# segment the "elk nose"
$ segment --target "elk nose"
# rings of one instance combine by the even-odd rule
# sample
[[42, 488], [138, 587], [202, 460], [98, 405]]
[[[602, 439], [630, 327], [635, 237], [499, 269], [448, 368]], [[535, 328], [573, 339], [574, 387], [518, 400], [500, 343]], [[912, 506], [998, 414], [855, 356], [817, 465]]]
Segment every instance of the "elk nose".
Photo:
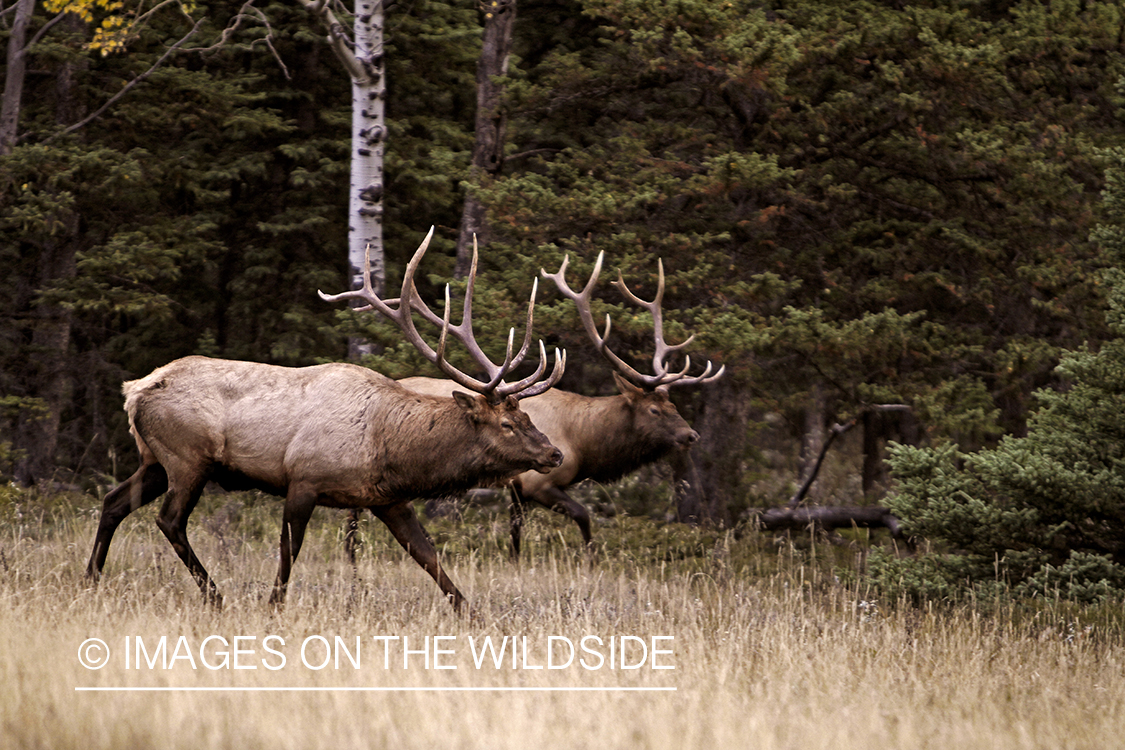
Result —
[[679, 442], [681, 446], [685, 447], [694, 444], [699, 440], [699, 435], [695, 430], [690, 430], [685, 433], [681, 434]]
[[547, 462], [552, 468], [561, 465], [563, 458], [562, 451], [555, 447], [553, 451], [550, 455], [548, 462]]

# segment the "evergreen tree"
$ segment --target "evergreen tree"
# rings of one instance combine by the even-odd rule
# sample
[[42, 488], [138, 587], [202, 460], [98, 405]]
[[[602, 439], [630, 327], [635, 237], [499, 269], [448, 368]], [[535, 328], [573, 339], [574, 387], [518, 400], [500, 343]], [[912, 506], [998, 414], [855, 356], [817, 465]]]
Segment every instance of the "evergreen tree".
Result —
[[[701, 336], [707, 357], [727, 363], [732, 373], [696, 403], [709, 465], [735, 499], [744, 469], [748, 405], [787, 415], [800, 433], [806, 424], [830, 424], [880, 401], [909, 403], [932, 438], [947, 434], [975, 446], [1023, 429], [1030, 392], [1047, 381], [1060, 349], [1106, 334], [1095, 315], [1101, 292], [1089, 280], [1102, 262], [1085, 240], [1100, 178], [1092, 167], [1093, 147], [1107, 142], [1114, 130], [1110, 88], [1100, 75], [1121, 67], [1120, 12], [1104, 4], [897, 7], [879, 3], [613, 2], [564, 3], [586, 34], [552, 37], [538, 24], [560, 18], [559, 3], [522, 7], [518, 33], [553, 40], [549, 52], [517, 37], [523, 79], [509, 88], [510, 173], [481, 181], [475, 189], [489, 207], [495, 246], [508, 247], [503, 274], [513, 280], [568, 253], [590, 263], [601, 250], [630, 278], [645, 278], [659, 255], [669, 271], [668, 316]], [[616, 333], [635, 351], [644, 352], [646, 323], [620, 308]], [[561, 331], [577, 330], [562, 309], [548, 323]], [[562, 334], [577, 355], [582, 339]]]
[[[914, 4], [673, 0], [526, 0], [521, 4], [503, 109], [508, 116], [504, 173], [470, 175], [475, 112], [473, 72], [482, 47], [476, 4], [468, 0], [402, 0], [387, 14], [387, 149], [384, 190], [389, 286], [427, 224], [439, 228], [424, 271], [443, 281], [454, 274], [454, 244], [466, 195], [486, 206], [492, 235], [478, 289], [482, 341], [501, 340], [522, 316], [531, 278], [569, 253], [574, 274], [586, 272], [601, 249], [642, 295], [650, 292], [656, 255], [666, 262], [666, 335], [674, 342], [696, 331], [695, 355], [728, 365], [728, 376], [679, 404], [703, 435], [702, 471], [722, 507], [745, 503], [754, 465], [745, 442], [754, 418], [768, 411], [786, 417], [788, 442], [880, 402], [908, 402], [930, 438], [953, 437], [969, 449], [1024, 430], [1031, 392], [1048, 382], [1060, 351], [1106, 338], [1097, 270], [1106, 263], [1086, 240], [1102, 178], [1092, 153], [1119, 136], [1111, 83], [1122, 71], [1121, 10], [1107, 3]], [[365, 314], [338, 314], [314, 290], [344, 288], [350, 87], [325, 39], [296, 2], [266, 2], [254, 23], [242, 4], [215, 0], [183, 14], [158, 14], [116, 36], [111, 15], [57, 21], [38, 6], [26, 31], [34, 67], [19, 111], [19, 141], [0, 164], [0, 257], [10, 271], [0, 281], [0, 420], [12, 451], [38, 446], [39, 468], [109, 469], [111, 454], [132, 454], [120, 407], [119, 382], [189, 352], [298, 365], [343, 356], [344, 332], [390, 345], [378, 366], [391, 375], [417, 374], [425, 368]], [[535, 325], [572, 352], [566, 387], [593, 393], [613, 387], [566, 305], [548, 293]], [[595, 311], [613, 313], [615, 346], [642, 359], [651, 349], [651, 325], [606, 285]], [[56, 447], [30, 436], [44, 409], [58, 420]], [[112, 101], [114, 105], [75, 131], [61, 134]], [[423, 296], [438, 301], [440, 285], [421, 283]], [[193, 29], [191, 44], [167, 51]]]
[[126, 17], [120, 5], [76, 1], [47, 3], [41, 8], [26, 0], [17, 5], [5, 56], [4, 87], [0, 104], [0, 226], [9, 233], [0, 244], [13, 270], [6, 282], [11, 291], [0, 314], [8, 325], [5, 367], [14, 362], [14, 370], [5, 373], [0, 388], [9, 406], [5, 421], [16, 446], [14, 476], [25, 482], [48, 478], [53, 473], [64, 414], [73, 398], [71, 346], [76, 335], [71, 308], [41, 291], [73, 282], [78, 257], [105, 226], [92, 192], [121, 188], [128, 194], [137, 183], [122, 182], [138, 175], [136, 156], [98, 146], [82, 148], [83, 127], [141, 81], [155, 74], [171, 50], [185, 43], [199, 28], [188, 25], [185, 34], [159, 38], [164, 53], [134, 60], [132, 70], [109, 64], [91, 75], [125, 75], [126, 81], [110, 88], [99, 107], [85, 85], [92, 70], [91, 59], [121, 49], [124, 39], [153, 34], [156, 26], [166, 31], [183, 18], [182, 6], [172, 3]]
[[[175, 64], [151, 69], [183, 31], [183, 18], [157, 17], [136, 31], [126, 51], [108, 55], [90, 47], [91, 30], [82, 24], [57, 25], [46, 38], [52, 45], [33, 48], [42, 67], [56, 75], [31, 78], [23, 109], [21, 142], [3, 160], [0, 207], [0, 251], [11, 261], [2, 313], [9, 345], [3, 353], [4, 393], [16, 398], [45, 400], [60, 437], [54, 445], [44, 432], [44, 420], [18, 416], [9, 433], [32, 466], [16, 473], [24, 481], [49, 478], [56, 463], [73, 469], [108, 468], [107, 454], [132, 455], [120, 407], [120, 382], [184, 354], [196, 352], [287, 362], [307, 362], [324, 348], [333, 311], [318, 303], [314, 290], [335, 279], [333, 262], [324, 255], [323, 225], [343, 222], [335, 188], [340, 172], [333, 164], [346, 154], [347, 140], [319, 135], [333, 120], [333, 106], [316, 101], [333, 93], [317, 79], [315, 48], [322, 43], [311, 35], [285, 34], [273, 39], [274, 49], [288, 56], [296, 85], [287, 84], [275, 57], [234, 46], [211, 55], [181, 53]], [[215, 40], [238, 6], [207, 7], [208, 24], [197, 40], [202, 47]], [[61, 133], [144, 72], [148, 78], [78, 131]], [[59, 97], [59, 79], [70, 82], [70, 98]], [[43, 325], [49, 311], [57, 326]]]
[[[91, 47], [99, 22], [55, 25], [30, 48], [38, 75], [30, 77], [20, 118], [20, 142], [0, 164], [0, 255], [6, 263], [0, 312], [0, 431], [9, 447], [0, 457], [0, 473], [13, 472], [12, 456], [38, 455], [39, 470], [20, 474], [24, 481], [49, 478], [57, 466], [76, 472], [110, 471], [120, 455], [123, 472], [136, 457], [121, 408], [120, 382], [190, 353], [298, 365], [343, 356], [346, 334], [365, 333], [367, 324], [338, 327], [338, 310], [317, 298], [316, 289], [345, 289], [351, 87], [322, 35], [312, 32], [306, 11], [292, 2], [265, 3], [248, 16], [245, 5], [218, 1], [195, 7], [193, 19], [166, 13], [130, 29], [126, 45], [107, 50]], [[388, 257], [401, 266], [427, 224], [456, 228], [461, 198], [458, 187], [472, 145], [473, 66], [480, 43], [473, 5], [467, 0], [399, 2], [388, 25], [388, 112], [394, 147], [386, 154]], [[64, 320], [68, 339], [47, 341], [37, 322], [50, 309]], [[128, 93], [77, 131], [59, 134], [126, 88]], [[53, 447], [36, 432], [46, 413], [57, 419], [59, 437]], [[35, 38], [51, 20], [37, 8], [28, 38]], [[169, 43], [194, 28], [191, 44], [168, 56]], [[452, 269], [452, 229], [448, 230], [446, 266], [433, 264], [440, 274]], [[59, 100], [61, 78], [73, 81], [73, 101]], [[54, 367], [60, 386], [46, 393], [46, 367]], [[66, 240], [62, 266], [51, 253]]]
[[903, 521], [905, 531], [934, 545], [917, 558], [899, 560], [877, 555], [872, 566], [874, 578], [889, 589], [930, 597], [954, 597], [972, 589], [994, 588], [1032, 596], [1061, 596], [1085, 601], [1125, 596], [1125, 270], [1125, 148], [1106, 151], [1111, 161], [1105, 194], [1106, 221], [1093, 234], [1113, 268], [1103, 275], [1110, 290], [1107, 319], [1116, 336], [1099, 348], [1068, 351], [1056, 371], [1062, 385], [1039, 390], [1026, 437], [1005, 437], [996, 448], [965, 455], [949, 445], [926, 449], [897, 446], [891, 463], [900, 486], [888, 504]]

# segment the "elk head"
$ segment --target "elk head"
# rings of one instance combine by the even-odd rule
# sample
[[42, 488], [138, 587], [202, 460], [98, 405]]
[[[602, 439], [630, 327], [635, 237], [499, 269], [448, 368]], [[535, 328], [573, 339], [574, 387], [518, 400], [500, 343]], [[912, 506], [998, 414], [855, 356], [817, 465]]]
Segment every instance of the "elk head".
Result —
[[483, 395], [475, 396], [460, 392], [452, 392], [453, 398], [463, 410], [466, 418], [480, 436], [482, 446], [481, 465], [495, 469], [495, 481], [481, 484], [502, 484], [514, 474], [526, 470], [547, 473], [562, 463], [562, 454], [532, 422], [529, 416], [521, 410], [517, 398], [512, 394], [495, 404]]
[[725, 373], [725, 365], [714, 372], [709, 360], [701, 373], [690, 377], [691, 361], [688, 355], [682, 368], [676, 372], [669, 369], [668, 358], [694, 341], [694, 334], [679, 344], [670, 345], [664, 339], [662, 305], [665, 283], [662, 260], [658, 260], [658, 281], [656, 294], [651, 302], [641, 299], [627, 287], [620, 272], [613, 284], [627, 299], [649, 311], [653, 319], [653, 331], [655, 346], [652, 375], [642, 374], [614, 353], [607, 344], [612, 325], [610, 315], [606, 315], [604, 332], [599, 333], [590, 308], [591, 297], [602, 267], [604, 256], [602, 251], [598, 256], [592, 273], [581, 292], [575, 292], [564, 279], [570, 256], [565, 256], [558, 273], [550, 274], [541, 269], [543, 277], [554, 281], [560, 292], [574, 302], [584, 329], [599, 352], [614, 368], [614, 380], [633, 412], [634, 429], [652, 436], [666, 450], [687, 448], [698, 439], [698, 435], [681, 416], [669, 399], [668, 390], [673, 386], [697, 385], [714, 381]]

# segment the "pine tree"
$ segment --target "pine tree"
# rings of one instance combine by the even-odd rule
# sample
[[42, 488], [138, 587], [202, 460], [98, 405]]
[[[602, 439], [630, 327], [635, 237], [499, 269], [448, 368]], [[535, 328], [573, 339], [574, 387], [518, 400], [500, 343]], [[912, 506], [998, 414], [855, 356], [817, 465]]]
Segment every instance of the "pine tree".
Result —
[[955, 597], [973, 589], [992, 588], [1029, 596], [1058, 596], [1084, 601], [1125, 596], [1125, 261], [1125, 149], [1117, 148], [1104, 152], [1111, 161], [1104, 196], [1105, 222], [1092, 234], [1112, 266], [1103, 276], [1110, 291], [1106, 319], [1117, 336], [1099, 348], [1067, 351], [1056, 371], [1061, 385], [1039, 390], [1026, 437], [1005, 437], [996, 448], [963, 455], [951, 445], [924, 449], [898, 446], [891, 462], [899, 487], [888, 505], [902, 518], [905, 530], [934, 545], [921, 557], [899, 560], [877, 556], [872, 565], [874, 578], [888, 588], [921, 596]]
[[[370, 314], [340, 325], [336, 306], [323, 304], [315, 292], [345, 287], [351, 87], [322, 34], [313, 33], [306, 10], [291, 2], [258, 3], [252, 16], [242, 4], [220, 1], [194, 7], [192, 19], [166, 12], [130, 28], [125, 47], [92, 48], [95, 26], [56, 24], [33, 51], [36, 70], [22, 103], [20, 142], [0, 163], [0, 257], [7, 271], [0, 279], [0, 432], [9, 447], [0, 456], [0, 473], [13, 472], [12, 458], [37, 447], [45, 477], [58, 467], [84, 474], [110, 471], [119, 455], [123, 472], [136, 457], [121, 408], [120, 383], [189, 353], [297, 365], [343, 357], [347, 335], [368, 335]], [[475, 7], [466, 0], [398, 2], [388, 22], [388, 127], [393, 133], [385, 169], [387, 248], [392, 265], [403, 266], [425, 225], [456, 226], [463, 197], [458, 186], [468, 164], [472, 141], [473, 66], [480, 46]], [[35, 343], [35, 320], [48, 306], [66, 315], [69, 345]], [[42, 394], [43, 372], [34, 352], [58, 362], [65, 386], [57, 392], [60, 408], [51, 412]], [[89, 96], [64, 108], [49, 72], [71, 70], [74, 90]], [[49, 245], [70, 238], [68, 275], [48, 273]], [[59, 439], [53, 449], [31, 434], [46, 410], [57, 415]], [[427, 269], [448, 278], [453, 264], [451, 230], [445, 234], [446, 266], [436, 246]], [[61, 131], [127, 88], [128, 94], [71, 134]], [[168, 42], [194, 29], [190, 44], [168, 56]], [[50, 21], [37, 10], [29, 30], [31, 39]], [[159, 59], [163, 64], [131, 87]]]
[[[883, 3], [587, 2], [523, 8], [515, 47], [522, 57], [508, 95], [510, 158], [506, 175], [482, 181], [477, 191], [489, 208], [494, 250], [505, 252], [504, 275], [515, 280], [568, 254], [589, 264], [600, 250], [630, 278], [644, 278], [659, 255], [669, 272], [668, 316], [685, 330], [700, 331], [705, 356], [728, 363], [732, 374], [694, 404], [713, 452], [711, 467], [728, 487], [746, 475], [743, 442], [749, 411], [782, 413], [797, 431], [850, 418], [875, 402], [906, 402], [931, 437], [951, 436], [975, 447], [1023, 430], [1030, 393], [1048, 380], [1061, 348], [1106, 335], [1096, 311], [1102, 292], [1089, 280], [1103, 262], [1085, 238], [1100, 177], [1092, 167], [1094, 147], [1108, 143], [1116, 126], [1105, 72], [1121, 64], [1119, 11], [1103, 4], [1064, 3], [1023, 8], [889, 6]], [[614, 309], [616, 333], [635, 352], [645, 351], [645, 321]], [[543, 315], [577, 355], [583, 346], [564, 310]], [[543, 20], [572, 33], [552, 37]]]
[[[183, 37], [185, 19], [165, 14], [133, 30], [128, 48], [107, 54], [90, 46], [95, 29], [79, 24], [57, 23], [38, 51], [40, 68], [69, 83], [69, 90], [42, 74], [30, 80], [21, 118], [21, 140], [3, 160], [0, 182], [0, 252], [8, 263], [0, 315], [3, 331], [0, 392], [23, 404], [46, 404], [53, 424], [30, 412], [12, 416], [4, 431], [32, 465], [16, 472], [25, 481], [48, 478], [58, 465], [81, 471], [110, 468], [109, 454], [133, 454], [120, 408], [120, 382], [194, 351], [284, 362], [308, 362], [331, 347], [334, 311], [319, 303], [314, 292], [335, 278], [331, 241], [321, 236], [325, 223], [344, 223], [336, 197], [346, 195], [333, 164], [346, 157], [347, 144], [322, 135], [335, 110], [322, 102], [333, 90], [317, 79], [314, 53], [319, 41], [299, 34], [278, 34], [272, 44], [290, 60], [296, 85], [289, 85], [272, 54], [252, 55], [238, 45], [207, 56], [185, 52], [167, 59], [167, 39]], [[202, 47], [216, 40], [234, 8], [214, 5], [196, 40]], [[147, 78], [78, 130], [63, 132], [95, 111], [144, 73]], [[64, 325], [43, 326], [47, 310]]]

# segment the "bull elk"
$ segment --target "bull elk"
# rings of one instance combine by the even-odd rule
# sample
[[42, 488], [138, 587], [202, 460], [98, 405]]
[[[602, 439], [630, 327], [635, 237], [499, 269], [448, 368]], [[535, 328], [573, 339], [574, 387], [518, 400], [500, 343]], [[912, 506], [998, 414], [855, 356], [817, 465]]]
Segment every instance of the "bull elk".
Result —
[[[615, 367], [613, 375], [620, 394], [612, 396], [591, 397], [554, 389], [523, 401], [523, 407], [535, 424], [564, 453], [561, 465], [545, 473], [523, 472], [511, 482], [511, 552], [514, 559], [519, 557], [523, 519], [527, 501], [535, 502], [574, 520], [588, 548], [592, 540], [589, 511], [566, 493], [565, 489], [588, 478], [602, 483], [616, 480], [675, 451], [685, 450], [699, 438], [669, 399], [669, 387], [704, 384], [723, 376], [725, 366], [712, 373], [710, 361], [699, 375], [689, 376], [690, 357], [679, 371], [669, 371], [668, 357], [690, 344], [694, 336], [677, 345], [666, 344], [663, 331], [662, 303], [665, 284], [662, 262], [658, 262], [658, 283], [655, 298], [650, 302], [641, 299], [628, 288], [620, 274], [613, 284], [628, 300], [650, 311], [653, 319], [655, 346], [652, 375], [642, 374], [621, 359], [606, 344], [612, 324], [607, 314], [604, 334], [599, 332], [590, 309], [591, 296], [601, 270], [604, 254], [599, 254], [591, 276], [581, 292], [574, 292], [565, 280], [568, 256], [554, 275], [542, 270], [543, 277], [554, 281], [562, 294], [575, 302], [584, 329], [602, 356]], [[449, 381], [429, 378], [409, 378], [399, 381], [413, 391], [435, 395], [448, 395], [454, 386]]]
[[[477, 345], [471, 327], [471, 298], [476, 269], [475, 252], [460, 325], [450, 326], [448, 287], [444, 318], [438, 318], [419, 300], [413, 278], [433, 234], [432, 228], [406, 268], [400, 298], [383, 301], [373, 292], [366, 268], [364, 289], [321, 297], [328, 301], [357, 299], [395, 322], [409, 342], [461, 387], [479, 395], [458, 392], [436, 397], [411, 392], [388, 377], [363, 367], [341, 363], [295, 368], [192, 356], [175, 361], [123, 386], [130, 427], [141, 455], [141, 468], [105, 496], [87, 575], [95, 581], [100, 577], [114, 531], [128, 514], [167, 493], [156, 522], [209, 601], [222, 604], [216, 585], [187, 542], [186, 524], [209, 479], [228, 489], [258, 489], [284, 498], [279, 569], [269, 602], [281, 605], [314, 506], [368, 509], [388, 526], [395, 538], [436, 582], [457, 611], [465, 599], [443, 571], [433, 545], [411, 507], [412, 498], [446, 495], [476, 486], [502, 484], [523, 471], [548, 471], [561, 464], [561, 454], [520, 409], [518, 400], [544, 392], [557, 382], [565, 366], [565, 354], [556, 351], [554, 369], [544, 378], [548, 356], [541, 340], [539, 366], [533, 374], [509, 385], [503, 378], [524, 360], [529, 348], [536, 291], [533, 285], [522, 348], [513, 356], [513, 328], [503, 364], [492, 363]], [[445, 349], [449, 334], [461, 342], [486, 374], [485, 380], [474, 379], [446, 362]], [[440, 342], [435, 351], [419, 334], [410, 315], [413, 308], [442, 323]]]

